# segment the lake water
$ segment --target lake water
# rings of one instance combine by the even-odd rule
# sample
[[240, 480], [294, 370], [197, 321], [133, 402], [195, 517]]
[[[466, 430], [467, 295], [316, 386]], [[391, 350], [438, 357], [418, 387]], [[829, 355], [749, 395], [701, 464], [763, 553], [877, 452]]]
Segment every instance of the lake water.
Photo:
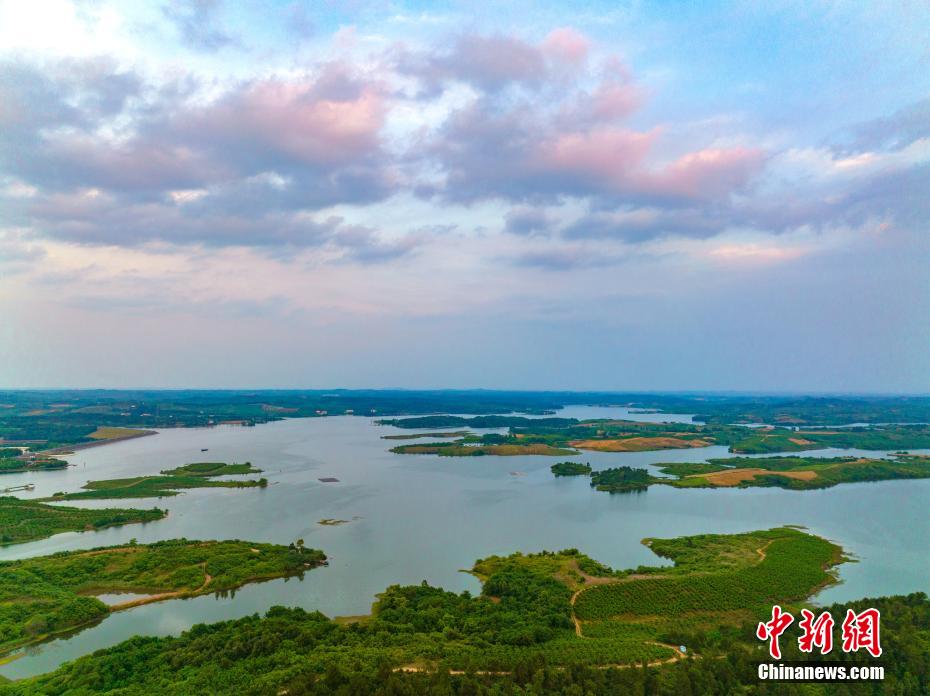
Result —
[[[383, 435], [409, 433], [360, 416], [286, 420], [257, 426], [165, 430], [156, 435], [77, 452], [66, 458], [75, 465], [67, 470], [3, 476], [4, 487], [33, 482], [37, 488], [22, 498], [76, 490], [88, 480], [144, 475], [196, 461], [253, 462], [271, 482], [266, 489], [200, 489], [171, 498], [74, 503], [86, 507], [129, 506], [169, 508], [166, 520], [88, 533], [66, 533], [39, 542], [0, 549], [0, 560], [125, 543], [134, 537], [141, 543], [180, 537], [195, 539], [233, 538], [287, 544], [299, 538], [330, 556], [330, 566], [313, 570], [302, 577], [250, 585], [229, 596], [209, 596], [151, 604], [116, 613], [76, 635], [33, 647], [0, 668], [1, 675], [14, 679], [49, 671], [62, 663], [137, 634], [171, 635], [197, 624], [245, 616], [278, 604], [319, 610], [331, 616], [367, 614], [376, 594], [391, 584], [428, 582], [456, 591], [481, 589], [473, 577], [460, 571], [486, 555], [576, 547], [603, 562], [619, 568], [662, 562], [640, 543], [641, 538], [745, 531], [787, 524], [801, 525], [839, 543], [860, 561], [840, 566], [840, 583], [817, 597], [822, 603], [930, 589], [930, 554], [925, 553], [930, 531], [930, 480], [848, 484], [821, 491], [675, 489], [658, 485], [641, 494], [612, 495], [592, 490], [585, 478], [553, 478], [548, 467], [559, 458], [537, 456], [456, 458], [391, 454]], [[632, 453], [583, 453], [572, 459], [589, 462], [596, 468], [703, 459], [727, 455], [724, 446], [698, 449]], [[686, 414], [630, 414], [626, 408], [576, 407], [561, 410], [560, 417], [623, 417], [648, 421], [691, 420]], [[819, 450], [811, 455], [876, 454], [852, 450]], [[326, 518], [351, 521], [328, 527], [317, 522]], [[337, 477], [338, 483], [320, 483], [324, 477]]]

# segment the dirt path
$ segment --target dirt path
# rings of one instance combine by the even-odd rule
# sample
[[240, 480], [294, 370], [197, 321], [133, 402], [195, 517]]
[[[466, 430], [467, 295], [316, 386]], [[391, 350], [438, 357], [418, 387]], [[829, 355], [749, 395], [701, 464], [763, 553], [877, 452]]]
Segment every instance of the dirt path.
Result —
[[[649, 644], [667, 648], [674, 651], [675, 655], [669, 658], [648, 662], [647, 666], [654, 667], [671, 664], [687, 657], [678, 647], [663, 643], [652, 641], [645, 641]], [[431, 668], [413, 664], [393, 668], [395, 672], [418, 673], [436, 671]], [[626, 669], [639, 667], [639, 664], [605, 664], [601, 665], [590, 665], [595, 669]], [[507, 676], [512, 675], [511, 671], [477, 670], [471, 673], [478, 675], [499, 676]], [[448, 670], [449, 675], [462, 675], [470, 673], [465, 670]], [[563, 666], [552, 667], [560, 671], [568, 668]]]
[[760, 558], [760, 563], [764, 561], [766, 557], [765, 551], [768, 547], [775, 539], [767, 541], [761, 548], [755, 549]]
[[181, 590], [157, 594], [109, 606], [110, 612], [120, 611], [147, 604], [174, 598], [195, 596], [205, 592], [213, 577], [206, 572], [206, 563], [202, 563], [201, 567], [204, 573], [204, 581], [202, 585], [194, 590]]

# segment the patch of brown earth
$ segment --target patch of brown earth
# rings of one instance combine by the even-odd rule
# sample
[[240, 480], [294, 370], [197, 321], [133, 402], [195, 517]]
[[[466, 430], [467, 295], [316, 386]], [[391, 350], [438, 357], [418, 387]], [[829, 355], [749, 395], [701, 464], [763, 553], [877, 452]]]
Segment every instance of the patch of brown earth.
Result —
[[691, 475], [702, 477], [714, 486], [728, 487], [737, 485], [742, 482], [751, 480], [760, 475], [775, 475], [798, 480], [811, 480], [817, 477], [816, 472], [808, 470], [798, 471], [773, 471], [757, 468], [740, 468], [705, 474]]
[[597, 451], [616, 452], [631, 452], [653, 450], [694, 448], [708, 446], [709, 442], [701, 439], [688, 440], [672, 437], [634, 437], [622, 439], [584, 440], [578, 440], [568, 443], [577, 448]]

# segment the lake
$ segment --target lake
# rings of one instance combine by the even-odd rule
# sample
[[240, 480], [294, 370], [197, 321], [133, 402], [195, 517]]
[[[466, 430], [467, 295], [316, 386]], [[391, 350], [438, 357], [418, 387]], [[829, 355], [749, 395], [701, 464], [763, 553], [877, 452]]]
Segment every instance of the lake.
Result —
[[[0, 674], [14, 679], [49, 671], [62, 663], [137, 634], [174, 635], [196, 624], [262, 613], [275, 604], [317, 609], [331, 616], [367, 614], [376, 594], [389, 585], [427, 582], [455, 591], [480, 591], [478, 580], [461, 571], [483, 556], [574, 547], [616, 568], [663, 563], [639, 542], [644, 536], [665, 537], [714, 532], [723, 534], [796, 523], [839, 543], [860, 561], [840, 566], [840, 583], [817, 596], [822, 603], [930, 589], [930, 556], [925, 551], [930, 532], [930, 480], [847, 484], [819, 491], [675, 489], [658, 485], [640, 494], [612, 495], [592, 490], [586, 478], [553, 478], [548, 467], [563, 458], [535, 456], [454, 458], [425, 455], [396, 455], [387, 451], [398, 442], [380, 439], [383, 435], [409, 433], [356, 415], [279, 421], [254, 427], [224, 427], [162, 430], [157, 435], [80, 451], [66, 458], [75, 465], [67, 470], [3, 476], [4, 487], [34, 482], [36, 489], [20, 497], [39, 497], [80, 488], [87, 480], [147, 475], [195, 461], [252, 462], [271, 483], [266, 489], [200, 489], [171, 498], [68, 503], [88, 507], [163, 507], [171, 512], [165, 520], [89, 533], [62, 534], [43, 541], [0, 549], [0, 560], [125, 543], [134, 538], [143, 543], [172, 538], [249, 540], [287, 544], [300, 538], [329, 555], [330, 565], [295, 578], [247, 586], [230, 595], [167, 601], [116, 613], [78, 634], [29, 648], [0, 668]], [[622, 465], [647, 466], [658, 462], [701, 461], [710, 457], [729, 456], [723, 446], [698, 449], [629, 453], [586, 452], [572, 458], [600, 468]], [[576, 406], [563, 409], [556, 415], [576, 418], [617, 417], [654, 422], [663, 420], [690, 421], [688, 414], [631, 413], [625, 408]], [[811, 456], [881, 455], [853, 450], [818, 450]], [[326, 518], [349, 521], [333, 527], [318, 524]], [[330, 476], [339, 482], [319, 482]]]

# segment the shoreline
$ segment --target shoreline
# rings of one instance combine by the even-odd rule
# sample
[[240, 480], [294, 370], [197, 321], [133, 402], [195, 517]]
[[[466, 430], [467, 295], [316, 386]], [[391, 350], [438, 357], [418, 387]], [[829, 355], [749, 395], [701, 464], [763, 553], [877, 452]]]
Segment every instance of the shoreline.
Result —
[[142, 430], [136, 433], [122, 437], [101, 439], [88, 442], [54, 448], [37, 452], [46, 455], [63, 455], [72, 454], [78, 451], [100, 446], [116, 443], [158, 434], [158, 430]]

